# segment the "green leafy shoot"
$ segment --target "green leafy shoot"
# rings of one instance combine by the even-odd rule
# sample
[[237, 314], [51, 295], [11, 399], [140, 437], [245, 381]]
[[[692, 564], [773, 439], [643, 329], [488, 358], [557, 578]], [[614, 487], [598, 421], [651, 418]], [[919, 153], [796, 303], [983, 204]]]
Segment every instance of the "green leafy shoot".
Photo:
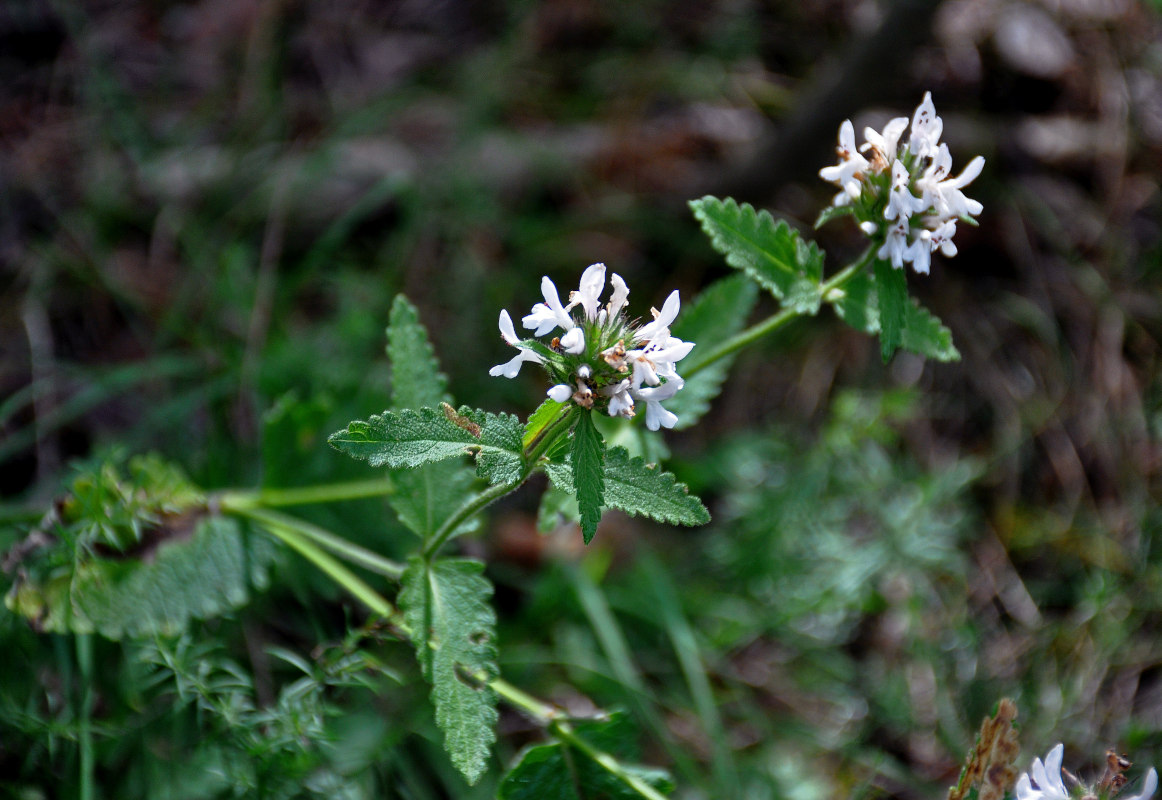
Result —
[[715, 250], [724, 255], [729, 265], [744, 272], [753, 280], [773, 294], [785, 307], [804, 314], [816, 314], [821, 302], [820, 287], [823, 275], [823, 253], [814, 242], [806, 242], [782, 220], [776, 222], [767, 211], [758, 212], [748, 204], [740, 205], [730, 197], [723, 201], [709, 195], [690, 202], [690, 206]]
[[[595, 800], [602, 797], [611, 800], [639, 800], [643, 796], [624, 780], [593, 759], [594, 751], [612, 754], [620, 758], [636, 758], [632, 726], [624, 712], [615, 712], [606, 719], [580, 720], [569, 723], [574, 742], [565, 741], [531, 746], [522, 752], [517, 763], [502, 779], [497, 795], [500, 800]], [[674, 786], [668, 774], [663, 770], [620, 764], [621, 771], [664, 794], [671, 792]]]
[[567, 408], [567, 404], [558, 402], [550, 398], [545, 400], [530, 416], [526, 425], [522, 442], [522, 447], [527, 448], [542, 435], [553, 423], [559, 419], [563, 411]]
[[[628, 451], [621, 447], [612, 447], [605, 453], [603, 479], [605, 505], [635, 516], [645, 516], [660, 522], [690, 526], [706, 524], [710, 519], [709, 512], [698, 498], [689, 494], [686, 485], [678, 482], [673, 474], [662, 470], [655, 465], [647, 465], [641, 457], [631, 457]], [[545, 466], [554, 487], [568, 490], [574, 486], [574, 477], [570, 466], [554, 462]]]
[[579, 509], [582, 532], [585, 544], [589, 544], [595, 534], [600, 521], [602, 505], [605, 501], [604, 480], [604, 440], [594, 426], [590, 413], [580, 413], [573, 432], [573, 445], [571, 451], [572, 482]]
[[470, 783], [475, 783], [485, 770], [498, 718], [495, 693], [486, 682], [498, 676], [495, 636], [496, 616], [489, 601], [494, 589], [483, 575], [484, 564], [466, 559], [441, 559], [429, 562], [413, 556], [404, 574], [399, 601], [425, 678], [433, 687], [431, 695], [438, 725], [445, 733], [445, 746], [454, 764]]

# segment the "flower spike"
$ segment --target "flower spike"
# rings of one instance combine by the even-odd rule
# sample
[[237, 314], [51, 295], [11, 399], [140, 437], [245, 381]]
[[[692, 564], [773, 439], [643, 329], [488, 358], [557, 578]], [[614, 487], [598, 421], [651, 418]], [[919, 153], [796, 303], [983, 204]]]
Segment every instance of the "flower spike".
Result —
[[546, 395], [558, 403], [572, 402], [586, 409], [597, 409], [614, 417], [633, 418], [640, 400], [646, 403], [646, 426], [652, 430], [675, 427], [679, 418], [662, 406], [662, 401], [672, 398], [684, 385], [676, 366], [695, 346], [671, 335], [670, 327], [678, 316], [681, 305], [677, 290], [668, 295], [660, 310], [652, 309], [653, 320], [641, 325], [630, 321], [624, 313], [630, 289], [618, 274], [610, 275], [611, 296], [603, 308], [600, 299], [606, 283], [606, 266], [598, 262], [584, 270], [577, 290], [570, 293], [568, 305], [562, 306], [555, 284], [546, 276], [541, 279], [542, 302], [537, 303], [521, 322], [536, 338], [560, 329], [565, 333], [541, 345], [518, 339], [508, 311], [500, 312], [500, 330], [503, 341], [519, 350], [515, 358], [490, 370], [492, 376], [516, 377], [523, 362], [536, 362], [548, 371], [552, 384]]

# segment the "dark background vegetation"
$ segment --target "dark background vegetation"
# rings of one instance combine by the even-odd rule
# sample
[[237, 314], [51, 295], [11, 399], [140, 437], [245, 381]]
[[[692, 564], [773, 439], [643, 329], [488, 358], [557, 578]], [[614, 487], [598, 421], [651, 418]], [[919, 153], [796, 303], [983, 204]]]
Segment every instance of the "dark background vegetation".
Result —
[[[542, 538], [532, 530], [537, 492], [525, 489], [466, 550], [488, 558], [501, 618], [502, 670], [516, 684], [569, 706], [627, 707], [642, 730], [643, 760], [672, 769], [682, 797], [935, 796], [951, 779], [980, 719], [1002, 695], [1017, 699], [1026, 759], [1064, 740], [1067, 764], [1088, 776], [1111, 744], [1143, 764], [1162, 763], [1162, 559], [1158, 538], [1162, 252], [1162, 24], [1156, 7], [1124, 0], [767, 0], [603, 2], [204, 0], [200, 2], [6, 2], [0, 9], [0, 483], [11, 519], [58, 493], [71, 461], [120, 448], [172, 457], [203, 487], [289, 485], [364, 476], [365, 468], [327, 450], [326, 433], [385, 407], [384, 328], [392, 296], [403, 291], [419, 306], [459, 402], [527, 415], [544, 391], [535, 378], [489, 379], [486, 368], [509, 358], [494, 328], [500, 307], [523, 314], [543, 273], [567, 288], [586, 265], [601, 260], [628, 280], [636, 310], [679, 287], [686, 299], [728, 270], [701, 235], [684, 202], [708, 192], [765, 207], [806, 230], [834, 191], [814, 174], [830, 161], [840, 121], [880, 125], [932, 92], [958, 169], [979, 152], [988, 162], [969, 194], [985, 203], [979, 229], [960, 226], [959, 256], [908, 282], [952, 331], [964, 360], [945, 366], [902, 354], [883, 366], [875, 343], [822, 314], [746, 352], [708, 417], [670, 439], [676, 471], [707, 499], [716, 521], [706, 529], [671, 531], [610, 515], [588, 555], [573, 531]], [[0, 782], [36, 797], [73, 797], [70, 648], [2, 612], [5, 643]], [[364, 747], [333, 770], [379, 797], [489, 796], [490, 782], [471, 793], [445, 765], [406, 648], [386, 644], [406, 686], [332, 701], [344, 711], [321, 736]], [[150, 796], [175, 758], [211, 734], [201, 717], [158, 732], [163, 713], [130, 688], [132, 649], [102, 642], [100, 771], [109, 797]], [[282, 675], [260, 652], [272, 642], [308, 653], [362, 613], [289, 558], [283, 582], [241, 616], [199, 634], [241, 655], [260, 689]], [[390, 556], [408, 543], [378, 503], [314, 511], [317, 520]], [[860, 234], [842, 220], [818, 233], [832, 271], [861, 249]], [[504, 715], [497, 767], [535, 733], [515, 714]], [[294, 435], [294, 456], [270, 457], [277, 432]]]

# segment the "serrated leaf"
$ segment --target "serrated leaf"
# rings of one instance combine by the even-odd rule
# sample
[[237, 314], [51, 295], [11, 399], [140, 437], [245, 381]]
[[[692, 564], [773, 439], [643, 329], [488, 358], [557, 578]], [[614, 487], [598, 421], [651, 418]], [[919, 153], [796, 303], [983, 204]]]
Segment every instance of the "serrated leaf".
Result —
[[820, 229], [822, 226], [835, 219], [854, 214], [855, 210], [854, 206], [850, 204], [837, 206], [835, 205], [830, 205], [823, 210], [819, 215], [814, 224], [816, 230]]
[[906, 278], [903, 269], [896, 269], [889, 262], [877, 258], [874, 263], [874, 270], [880, 325], [881, 354], [884, 362], [888, 361], [897, 348], [902, 344], [905, 321], [905, 310], [910, 301], [907, 293]]
[[689, 203], [714, 249], [724, 255], [728, 264], [743, 271], [761, 286], [769, 291], [786, 307], [805, 314], [816, 314], [821, 302], [820, 286], [823, 272], [823, 253], [814, 242], [806, 242], [782, 220], [776, 222], [767, 211], [757, 211], [747, 203], [740, 205], [730, 198], [723, 200], [707, 196]]
[[[531, 746], [521, 753], [516, 764], [503, 778], [498, 790], [497, 800], [640, 800], [640, 793], [580, 750], [564, 742]], [[618, 711], [605, 720], [584, 720], [571, 723], [574, 733], [594, 748], [620, 758], [636, 758], [632, 744], [633, 731], [625, 714]], [[665, 770], [622, 764], [624, 771], [664, 794], [672, 792], [675, 786]]]
[[408, 409], [374, 415], [366, 421], [355, 420], [329, 437], [328, 442], [341, 452], [366, 461], [373, 467], [408, 468], [441, 461], [469, 453], [477, 456], [477, 474], [493, 483], [507, 483], [519, 477], [522, 467], [521, 439], [523, 428], [516, 416], [505, 414], [497, 415], [465, 407], [455, 410], [446, 404], [438, 408]]
[[279, 550], [269, 537], [244, 533], [235, 519], [219, 517], [198, 517], [193, 513], [164, 518], [151, 532], [141, 549], [112, 558], [98, 557], [90, 550], [58, 541], [56, 546], [69, 548], [67, 563], [50, 553], [37, 553], [37, 559], [55, 562], [56, 567], [16, 580], [6, 598], [7, 607], [31, 620], [40, 629], [51, 632], [98, 633], [109, 638], [178, 633], [193, 619], [207, 619], [241, 607], [249, 601], [253, 589], [266, 588], [269, 569]]
[[[684, 308], [681, 316], [673, 327], [673, 335], [681, 340], [696, 342], [696, 347], [678, 367], [683, 371], [697, 366], [703, 353], [707, 354], [743, 328], [757, 298], [757, 285], [740, 273], [716, 282]], [[733, 355], [721, 359], [692, 375], [681, 389], [667, 404], [668, 409], [678, 416], [675, 429], [683, 429], [696, 423], [708, 410], [712, 399], [718, 395], [734, 359]]]
[[[415, 308], [402, 294], [395, 297], [389, 318], [387, 354], [391, 365], [392, 389], [392, 407], [394, 411], [432, 407], [451, 402], [446, 378], [441, 372], [426, 330]], [[474, 480], [472, 470], [458, 460], [447, 461], [391, 471], [391, 479], [394, 490], [387, 499], [403, 524], [426, 540], [458, 507], [471, 490]], [[479, 520], [473, 519], [456, 532], [463, 533], [477, 526]]]
[[[961, 357], [953, 343], [951, 331], [936, 317], [911, 297], [904, 309], [904, 322], [901, 334], [901, 346], [910, 351], [943, 362], [957, 361]], [[845, 285], [843, 296], [835, 302], [835, 309], [838, 316], [856, 329], [873, 335], [880, 333], [880, 321], [875, 278], [870, 273], [862, 272]]]
[[445, 733], [445, 747], [453, 762], [470, 784], [474, 784], [485, 770], [490, 748], [496, 739], [495, 728], [498, 719], [496, 694], [486, 682], [498, 676], [495, 636], [496, 615], [489, 601], [494, 589], [483, 575], [484, 564], [470, 559], [440, 559], [429, 563], [418, 557], [412, 557], [404, 573], [398, 602], [404, 614], [424, 677], [431, 683], [436, 722]]
[[601, 511], [604, 500], [604, 441], [594, 425], [590, 413], [581, 413], [574, 428], [572, 447], [570, 453], [574, 493], [577, 498], [584, 543], [589, 544], [594, 536], [601, 517]]
[[[678, 482], [673, 474], [649, 465], [640, 457], [631, 457], [623, 447], [612, 447], [605, 453], [604, 485], [605, 505], [635, 516], [645, 516], [661, 522], [691, 526], [706, 524], [710, 519], [709, 513], [698, 497], [689, 494], [686, 485]], [[545, 467], [554, 486], [565, 488], [573, 486], [573, 476], [569, 465], [551, 462]]]
[[394, 298], [389, 318], [387, 353], [391, 369], [392, 409], [437, 407], [442, 403], [452, 403], [447, 391], [447, 379], [441, 372], [426, 329], [421, 323], [416, 308], [401, 294]]

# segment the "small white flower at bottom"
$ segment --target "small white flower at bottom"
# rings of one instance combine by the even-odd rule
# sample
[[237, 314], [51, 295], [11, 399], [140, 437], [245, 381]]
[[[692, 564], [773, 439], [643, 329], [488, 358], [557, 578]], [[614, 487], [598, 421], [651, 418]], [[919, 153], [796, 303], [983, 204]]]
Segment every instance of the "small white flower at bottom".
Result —
[[630, 379], [624, 379], [620, 383], [605, 387], [600, 391], [609, 398], [608, 414], [612, 417], [619, 416], [629, 419], [633, 417], [635, 412], [633, 397], [630, 390]]
[[671, 399], [682, 387], [684, 383], [680, 380], [670, 380], [660, 386], [631, 390], [632, 397], [645, 401], [647, 406], [646, 417], [646, 425], [649, 430], [656, 431], [661, 427], [669, 429], [674, 427], [678, 420], [677, 416], [663, 407], [661, 401]]

